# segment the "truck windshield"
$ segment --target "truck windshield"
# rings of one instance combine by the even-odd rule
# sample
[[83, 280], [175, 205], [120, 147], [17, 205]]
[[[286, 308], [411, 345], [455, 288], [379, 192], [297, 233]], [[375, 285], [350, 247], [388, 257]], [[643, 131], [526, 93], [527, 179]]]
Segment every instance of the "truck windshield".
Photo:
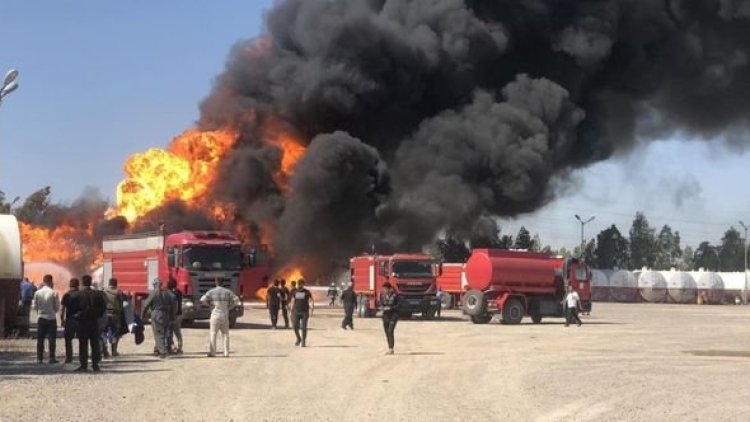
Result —
[[193, 246], [184, 249], [185, 258], [184, 263], [187, 268], [195, 270], [239, 270], [242, 266], [242, 254], [239, 246], [226, 247], [224, 246]]
[[392, 271], [395, 277], [400, 278], [429, 278], [433, 276], [432, 267], [432, 262], [428, 261], [397, 261], [392, 264]]
[[577, 267], [575, 270], [575, 278], [580, 281], [587, 280], [587, 274], [586, 267]]

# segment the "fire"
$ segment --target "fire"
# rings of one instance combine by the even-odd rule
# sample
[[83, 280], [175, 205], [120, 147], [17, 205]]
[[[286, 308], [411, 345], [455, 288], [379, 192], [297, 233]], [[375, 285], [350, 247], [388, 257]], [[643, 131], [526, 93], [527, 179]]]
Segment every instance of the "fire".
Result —
[[[277, 279], [283, 279], [287, 281], [286, 287], [291, 289], [291, 281], [296, 281], [303, 278], [303, 274], [301, 268], [296, 267], [292, 267], [283, 269], [277, 272], [276, 275], [269, 280], [270, 283]], [[265, 301], [267, 296], [267, 287], [263, 287], [258, 290], [255, 295], [259, 300]]]
[[285, 176], [291, 175], [294, 168], [297, 163], [302, 157], [307, 149], [291, 137], [283, 136], [278, 139], [278, 146], [282, 149], [283, 153], [281, 165], [281, 170]]
[[42, 227], [37, 227], [24, 223], [20, 223], [21, 235], [23, 247], [23, 258], [24, 262], [49, 262], [66, 263], [78, 260], [83, 257], [84, 252], [79, 244], [74, 240], [77, 230], [73, 227], [65, 225], [50, 229]]
[[217, 169], [220, 161], [237, 140], [239, 134], [233, 129], [224, 128], [212, 131], [187, 130], [173, 140], [167, 150], [153, 148], [130, 157], [124, 167], [126, 178], [117, 186], [117, 206], [110, 214], [123, 216], [131, 222], [169, 200], [180, 199], [190, 204], [204, 195], [215, 180]]

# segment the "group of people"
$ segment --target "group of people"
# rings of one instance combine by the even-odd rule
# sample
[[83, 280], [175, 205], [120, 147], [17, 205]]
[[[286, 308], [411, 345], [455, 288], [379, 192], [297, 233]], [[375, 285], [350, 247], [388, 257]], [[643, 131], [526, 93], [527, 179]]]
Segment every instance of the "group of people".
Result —
[[[284, 328], [289, 329], [288, 311], [291, 311], [292, 319], [292, 325], [296, 339], [295, 346], [306, 347], [306, 343], [309, 319], [312, 315], [314, 310], [314, 301], [311, 292], [305, 288], [305, 282], [302, 278], [296, 281], [291, 281], [291, 289], [286, 288], [286, 279], [276, 279], [268, 288], [266, 292], [266, 303], [270, 316], [272, 329], [277, 329], [279, 311], [281, 311], [285, 323]], [[268, 284], [268, 277], [264, 277], [264, 282]]]

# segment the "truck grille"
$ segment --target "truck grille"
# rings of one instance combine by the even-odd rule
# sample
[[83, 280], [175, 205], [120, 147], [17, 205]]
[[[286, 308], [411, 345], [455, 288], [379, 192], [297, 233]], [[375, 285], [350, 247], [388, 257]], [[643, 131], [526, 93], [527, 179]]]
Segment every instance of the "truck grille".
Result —
[[[215, 283], [214, 278], [198, 278], [196, 287], [195, 292], [199, 299], [203, 295], [211, 289], [215, 287]], [[235, 287], [237, 284], [237, 279], [231, 278], [226, 278], [222, 280], [222, 286], [232, 291], [236, 291]]]
[[398, 284], [398, 288], [400, 293], [406, 295], [422, 295], [427, 294], [431, 286], [430, 284], [411, 285], [407, 284]]

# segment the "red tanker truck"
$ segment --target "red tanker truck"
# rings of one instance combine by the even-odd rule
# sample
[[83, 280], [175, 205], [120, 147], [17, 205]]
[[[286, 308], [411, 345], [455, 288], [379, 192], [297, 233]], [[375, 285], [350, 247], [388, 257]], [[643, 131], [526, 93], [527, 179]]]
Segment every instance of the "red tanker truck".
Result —
[[472, 321], [477, 324], [489, 323], [495, 314], [501, 315], [503, 324], [519, 324], [525, 315], [529, 315], [534, 323], [540, 323], [543, 317], [564, 317], [561, 301], [564, 297], [567, 285], [571, 285], [580, 295], [583, 311], [588, 313], [591, 309], [591, 271], [585, 263], [573, 258], [552, 258], [543, 253], [489, 249], [474, 249], [465, 266], [465, 273], [470, 289], [464, 297], [464, 312], [470, 316]]
[[[254, 291], [262, 285], [261, 277], [268, 273], [259, 250], [253, 250], [248, 254], [243, 253], [240, 240], [229, 232], [215, 231], [184, 231], [168, 235], [159, 232], [105, 237], [103, 243], [103, 283], [111, 277], [118, 278], [118, 288], [132, 293], [136, 310], [140, 312], [142, 300], [146, 298], [153, 288], [153, 280], [158, 278], [164, 282], [170, 277], [176, 278], [178, 288], [183, 294], [182, 310], [185, 324], [197, 319], [209, 319], [210, 307], [199, 303], [199, 298], [215, 285], [215, 279], [220, 278], [224, 286], [242, 297], [245, 289]], [[234, 326], [238, 317], [243, 315], [245, 308], [241, 305], [230, 311], [230, 326]]]
[[423, 254], [395, 254], [393, 255], [368, 255], [358, 256], [350, 259], [350, 271], [353, 288], [358, 297], [358, 315], [363, 318], [375, 316], [377, 309], [377, 300], [382, 290], [383, 283], [389, 281], [400, 296], [401, 300], [399, 311], [403, 316], [409, 317], [415, 313], [420, 313], [425, 320], [433, 318], [440, 304], [437, 296], [436, 277], [439, 273], [439, 268], [431, 256]]

